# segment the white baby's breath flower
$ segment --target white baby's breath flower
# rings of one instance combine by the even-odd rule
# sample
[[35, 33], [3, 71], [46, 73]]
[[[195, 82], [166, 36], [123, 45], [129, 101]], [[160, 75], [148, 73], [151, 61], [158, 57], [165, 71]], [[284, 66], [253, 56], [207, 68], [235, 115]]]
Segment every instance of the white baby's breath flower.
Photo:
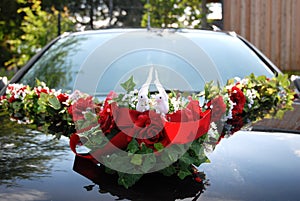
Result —
[[217, 125], [213, 122], [211, 122], [210, 125], [210, 127], [208, 131], [207, 136], [203, 144], [204, 150], [206, 154], [207, 154], [211, 153], [214, 149], [218, 140], [219, 136], [220, 136], [218, 131], [217, 129]]
[[55, 96], [57, 96], [61, 94], [62, 92], [62, 90], [61, 89], [57, 90], [53, 89], [52, 91]]
[[241, 78], [236, 76], [235, 78], [234, 76], [234, 80], [237, 82], [241, 82]]
[[249, 81], [249, 79], [247, 78], [243, 78], [245, 79], [240, 80], [240, 83], [243, 85], [248, 85]]
[[128, 99], [128, 94], [125, 94], [122, 98], [123, 103], [125, 100], [126, 102], [127, 97]]
[[226, 90], [231, 90], [233, 87], [234, 86], [236, 85], [234, 84], [229, 85], [225, 86]]
[[173, 97], [170, 99], [172, 106], [173, 104], [174, 112], [175, 112], [179, 110], [180, 108], [181, 101], [176, 98], [177, 97]]
[[225, 101], [227, 108], [225, 116], [224, 114], [221, 120], [222, 121], [224, 122], [228, 120], [228, 119], [232, 119], [232, 111], [235, 104], [236, 106], [236, 103], [232, 102], [232, 101], [229, 96], [230, 95], [226, 94], [223, 97], [224, 103]]
[[69, 100], [71, 103], [72, 104], [78, 100], [78, 99], [82, 97], [86, 97], [88, 95], [86, 94], [85, 94], [79, 91], [80, 90], [75, 90], [71, 95], [70, 93]]
[[133, 89], [135, 90], [129, 92], [129, 95], [130, 93], [133, 97], [135, 94], [138, 94], [138, 90], [137, 89]]
[[257, 92], [255, 89], [247, 89], [246, 92], [246, 94], [245, 94], [247, 98], [248, 102], [248, 108], [251, 108], [254, 103], [254, 99], [258, 96], [256, 96]]
[[213, 138], [215, 138], [218, 134], [217, 126], [215, 122], [211, 122], [210, 125], [210, 127], [208, 131], [208, 135]]

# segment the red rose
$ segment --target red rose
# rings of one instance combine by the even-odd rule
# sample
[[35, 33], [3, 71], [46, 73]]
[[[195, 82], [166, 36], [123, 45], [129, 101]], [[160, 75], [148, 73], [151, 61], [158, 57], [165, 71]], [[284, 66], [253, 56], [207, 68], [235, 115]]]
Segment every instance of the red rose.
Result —
[[232, 115], [235, 116], [242, 113], [243, 111], [244, 106], [246, 102], [246, 99], [244, 94], [238, 87], [234, 86], [229, 93], [230, 93], [230, 98], [233, 103], [235, 103], [235, 104], [232, 111]]
[[228, 125], [229, 123], [232, 127], [230, 131], [231, 135], [232, 134], [238, 131], [244, 126], [243, 117], [240, 115], [235, 116], [233, 119], [228, 119], [227, 122]]
[[[166, 114], [166, 119], [171, 122], [181, 122], [188, 121], [188, 120], [187, 116], [191, 116], [192, 115], [186, 115], [188, 114], [183, 111], [185, 110], [179, 110], [175, 112], [170, 114]], [[190, 113], [190, 111], [187, 112]]]
[[194, 120], [198, 120], [203, 117], [203, 113], [198, 100], [191, 100], [189, 104], [187, 105], [187, 109], [189, 109], [191, 111], [192, 115], [192, 119]]
[[150, 125], [151, 123], [151, 119], [149, 117], [149, 111], [141, 113], [140, 113], [134, 121], [134, 125], [138, 127], [143, 128]]
[[117, 96], [116, 93], [112, 92], [110, 92], [107, 97], [104, 103], [103, 109], [99, 112], [99, 116], [100, 116], [98, 121], [102, 130], [104, 134], [106, 134], [110, 133], [113, 128], [115, 128], [115, 123], [113, 115], [113, 110], [112, 106], [116, 105], [115, 104], [115, 103], [110, 104], [109, 101], [110, 101], [115, 97]]
[[48, 94], [50, 94], [48, 93], [52, 91], [46, 88], [36, 87], [34, 89], [36, 94], [37, 94], [39, 98], [41, 93], [43, 93]]
[[84, 114], [83, 112], [87, 111], [87, 109], [93, 110], [95, 109], [95, 105], [93, 101], [93, 97], [91, 96], [90, 96], [86, 98], [80, 98], [72, 105], [68, 108], [68, 113], [73, 116], [73, 121], [76, 121], [84, 119]]
[[5, 100], [7, 98], [6, 95], [2, 95], [4, 96], [0, 96], [0, 101]]
[[62, 93], [57, 96], [57, 97], [60, 102], [61, 103], [66, 102], [64, 101], [68, 100], [69, 97], [68, 94]]
[[110, 133], [113, 128], [115, 127], [115, 123], [113, 115], [112, 106], [112, 104], [104, 104], [104, 108], [99, 112], [99, 115], [100, 117], [98, 121], [102, 130], [104, 134], [106, 134]]
[[145, 143], [146, 146], [150, 148], [154, 149], [154, 144], [157, 143], [162, 143], [163, 146], [167, 146], [170, 142], [165, 132], [164, 127], [163, 121], [160, 115], [156, 113], [153, 111], [149, 111], [149, 113], [144, 113], [138, 117], [134, 123], [135, 123], [135, 130], [137, 141], [140, 143]]
[[194, 121], [198, 120], [202, 118], [204, 113], [202, 111], [200, 106], [199, 105], [199, 101], [195, 100], [191, 100], [185, 109], [179, 110], [174, 113], [166, 115], [166, 119], [171, 122], [183, 122]]
[[16, 99], [13, 93], [12, 95], [8, 100], [9, 103], [11, 103], [15, 101]]
[[208, 103], [207, 106], [210, 107], [212, 106], [212, 112], [211, 121], [214, 122], [219, 121], [222, 116], [226, 111], [226, 104], [225, 104], [222, 96], [219, 96], [215, 98]]

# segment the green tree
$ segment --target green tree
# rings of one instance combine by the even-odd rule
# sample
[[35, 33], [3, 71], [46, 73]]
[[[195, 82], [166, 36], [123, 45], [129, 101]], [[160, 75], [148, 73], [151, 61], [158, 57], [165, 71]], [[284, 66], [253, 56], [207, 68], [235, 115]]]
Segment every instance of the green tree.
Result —
[[22, 16], [17, 14], [17, 10], [19, 9], [19, 5], [16, 1], [8, 0], [1, 0], [0, 3], [0, 53], [1, 51], [0, 58], [0, 66], [3, 70], [3, 71], [0, 68], [0, 77], [4, 70], [4, 63], [6, 61], [12, 56], [7, 43], [5, 42], [10, 38], [15, 38], [19, 37], [22, 33], [22, 32], [19, 28], [21, 24], [22, 18]]
[[141, 26], [141, 22], [144, 12], [144, 6], [146, 2], [146, 0], [125, 0], [127, 1], [121, 0], [104, 0], [104, 2], [108, 7], [110, 11], [108, 17], [110, 18], [110, 22], [109, 26], [112, 27], [139, 27]]
[[206, 16], [209, 11], [206, 6], [206, 1], [202, 0], [147, 0], [150, 2], [145, 5], [146, 12], [143, 17], [141, 24], [142, 27], [146, 27], [148, 24], [148, 16], [149, 14], [151, 27], [166, 28], [181, 28], [185, 27], [192, 28], [208, 28]]
[[[57, 24], [59, 12], [54, 8], [52, 8], [52, 13], [49, 13], [41, 9], [41, 0], [32, 0], [30, 5], [25, 7], [19, 8], [17, 13], [23, 13], [24, 17], [20, 27], [23, 34], [18, 38], [13, 37], [9, 40], [7, 40], [10, 50], [13, 54], [13, 57], [8, 61], [4, 64], [9, 68], [18, 68], [22, 66], [35, 54], [43, 47], [49, 42], [57, 36], [58, 28]], [[61, 17], [61, 31], [73, 31], [74, 23], [70, 20], [67, 9], [65, 9], [60, 13]], [[28, 2], [24, 0], [18, 0], [18, 2], [22, 4], [26, 4]]]
[[164, 28], [171, 27], [182, 27], [182, 23], [181, 23], [179, 18], [184, 15], [184, 8], [180, 6], [181, 2], [181, 0], [149, 0], [149, 3], [144, 6], [147, 11], [143, 17], [142, 23], [141, 23], [143, 27], [147, 26], [148, 20], [148, 15], [149, 13], [151, 27], [160, 27]]
[[[113, 27], [140, 27], [141, 20], [144, 13], [144, 5], [147, 0], [78, 0], [76, 1], [70, 1], [66, 4], [75, 19], [77, 24], [81, 25], [85, 30], [90, 29], [95, 29]], [[46, 1], [52, 1], [48, 0]]]

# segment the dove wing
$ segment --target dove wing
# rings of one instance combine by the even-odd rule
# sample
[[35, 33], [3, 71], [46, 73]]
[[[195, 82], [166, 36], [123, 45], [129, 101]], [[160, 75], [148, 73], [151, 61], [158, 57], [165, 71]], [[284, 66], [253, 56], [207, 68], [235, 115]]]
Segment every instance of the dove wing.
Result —
[[143, 94], [147, 95], [148, 93], [149, 86], [152, 78], [153, 68], [154, 67], [151, 67], [146, 81], [142, 86], [138, 93], [139, 97], [141, 95], [145, 95]]

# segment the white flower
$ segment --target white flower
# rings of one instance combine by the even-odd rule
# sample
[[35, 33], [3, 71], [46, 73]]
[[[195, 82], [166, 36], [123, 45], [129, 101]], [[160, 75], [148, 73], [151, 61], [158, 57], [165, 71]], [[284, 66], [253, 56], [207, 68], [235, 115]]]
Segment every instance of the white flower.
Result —
[[69, 97], [69, 99], [71, 103], [72, 104], [78, 100], [79, 98], [83, 97], [87, 97], [88, 95], [79, 91], [80, 90], [75, 90]]
[[208, 133], [209, 137], [216, 138], [217, 134], [218, 136], [217, 124], [216, 126], [215, 122], [211, 122], [210, 125], [210, 129], [209, 127]]
[[219, 133], [217, 129], [217, 125], [213, 122], [211, 122], [210, 127], [208, 131], [207, 135], [203, 144], [204, 150], [207, 153], [205, 154], [211, 153], [214, 149], [216, 145], [216, 141], [217, 142], [219, 137], [220, 137]]
[[179, 101], [176, 97], [172, 97], [170, 100], [172, 105], [173, 105], [173, 106], [175, 113], [178, 109], [179, 111], [180, 106], [180, 102], [181, 104], [180, 99]]
[[232, 101], [229, 96], [228, 94], [225, 94], [223, 97], [224, 102], [226, 103], [227, 109], [226, 115], [223, 116], [221, 120], [224, 122], [228, 120], [228, 119], [232, 119], [233, 118], [232, 115], [232, 111], [235, 104], [236, 106], [236, 103], [232, 102]]
[[248, 85], [249, 81], [249, 79], [247, 78], [243, 78], [245, 79], [240, 80], [240, 83], [243, 85]]
[[122, 101], [126, 101], [127, 97], [128, 99], [128, 94], [126, 94], [122, 97]]

